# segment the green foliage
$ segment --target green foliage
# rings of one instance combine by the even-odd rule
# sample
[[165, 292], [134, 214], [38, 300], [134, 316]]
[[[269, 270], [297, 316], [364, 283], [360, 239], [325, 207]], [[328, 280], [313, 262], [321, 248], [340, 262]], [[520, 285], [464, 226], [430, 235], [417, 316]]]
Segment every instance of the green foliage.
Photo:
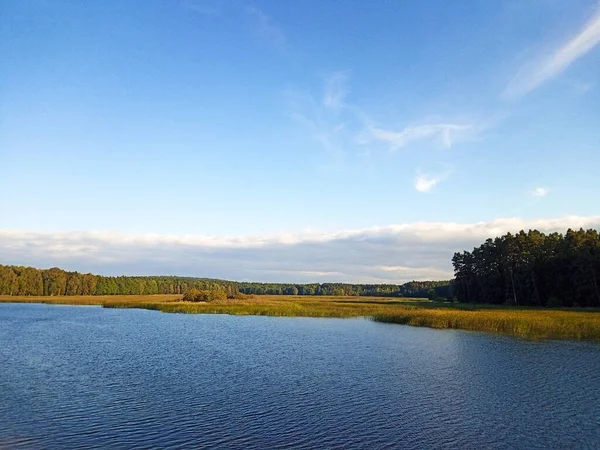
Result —
[[0, 295], [50, 296], [107, 295], [144, 295], [167, 294], [182, 294], [194, 289], [201, 291], [219, 291], [219, 293], [209, 295], [210, 299], [226, 297], [234, 298], [239, 292], [237, 283], [221, 280], [185, 277], [163, 277], [159, 276], [139, 277], [109, 277], [65, 271], [58, 268], [43, 270], [26, 267], [0, 265]]
[[193, 288], [185, 292], [183, 296], [183, 301], [198, 302], [203, 302], [222, 301], [227, 299], [228, 297], [225, 289], [221, 288], [209, 289], [201, 290]]
[[[432, 288], [435, 292], [435, 297], [450, 298], [451, 290], [450, 281], [414, 281], [400, 285], [387, 284], [369, 285], [340, 283], [304, 284], [278, 283], [251, 283], [201, 278], [149, 276], [145, 277], [109, 277], [65, 271], [57, 268], [43, 270], [21, 267], [0, 265], [0, 295], [43, 295], [47, 296], [76, 295], [144, 295], [167, 294], [184, 294], [193, 289], [201, 291], [223, 290], [227, 298], [234, 299], [241, 294], [252, 295], [355, 296], [407, 297], [416, 298], [426, 297]], [[219, 293], [211, 296], [221, 298], [223, 294]]]
[[454, 293], [460, 302], [517, 305], [548, 306], [600, 306], [600, 236], [597, 230], [581, 230], [576, 231], [569, 229], [564, 235], [557, 233], [546, 235], [536, 230], [522, 231], [515, 235], [509, 233], [493, 240], [489, 239], [471, 252], [455, 253], [452, 260], [455, 272]]
[[237, 283], [240, 292], [248, 294], [265, 295], [294, 295], [311, 296], [315, 295], [324, 296], [366, 296], [426, 298], [430, 289], [434, 289], [437, 297], [447, 298], [451, 296], [451, 281], [413, 281], [401, 285], [387, 284], [352, 284], [342, 283], [302, 284], [243, 282]]
[[200, 301], [201, 293], [201, 291], [195, 288], [191, 288], [184, 293], [183, 298], [184, 301], [188, 301], [192, 302], [196, 301]]
[[381, 284], [314, 283], [310, 284], [232, 282], [223, 280], [185, 277], [108, 277], [64, 271], [57, 268], [42, 270], [26, 267], [0, 266], [0, 295], [48, 296], [185, 294], [188, 301], [211, 302], [229, 299], [240, 299], [240, 295], [344, 296], [353, 297], [360, 296], [428, 298], [437, 302], [455, 298], [458, 302], [504, 305], [559, 306], [600, 306], [600, 236], [597, 230], [568, 230], [564, 235], [557, 233], [546, 235], [536, 230], [504, 235], [493, 240], [489, 239], [471, 252], [455, 253], [452, 259], [455, 275], [454, 281], [413, 281], [401, 285]]
[[298, 295], [299, 291], [297, 287], [295, 286], [289, 286], [284, 289], [284, 294], [287, 295]]

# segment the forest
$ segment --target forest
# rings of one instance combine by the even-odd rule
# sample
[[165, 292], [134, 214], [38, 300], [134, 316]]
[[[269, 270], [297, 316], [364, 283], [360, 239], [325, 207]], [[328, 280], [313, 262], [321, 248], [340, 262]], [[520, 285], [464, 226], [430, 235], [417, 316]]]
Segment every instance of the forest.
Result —
[[424, 297], [430, 296], [448, 298], [450, 294], [450, 281], [414, 281], [400, 285], [376, 284], [365, 285], [361, 284], [325, 283], [306, 284], [239, 282], [202, 278], [167, 276], [120, 276], [116, 277], [70, 272], [55, 268], [43, 270], [29, 267], [0, 265], [0, 295], [50, 296], [99, 295], [141, 295], [164, 294], [184, 294], [193, 288], [199, 291], [224, 291], [227, 297], [235, 298], [238, 293], [262, 295], [297, 295], [310, 296], [314, 295], [347, 296]]
[[481, 246], [475, 248], [470, 252], [455, 253], [452, 259], [455, 275], [453, 286], [453, 294], [460, 302], [557, 307], [587, 306], [600, 306], [599, 278], [600, 274], [600, 234], [595, 229], [575, 231], [570, 229], [564, 235], [559, 233], [545, 234], [536, 230], [522, 231], [514, 235], [509, 233], [500, 237], [486, 240]]
[[58, 268], [38, 269], [27, 267], [0, 265], [0, 295], [41, 296], [185, 294], [193, 289], [197, 296], [239, 298], [241, 294], [260, 295], [326, 296], [364, 296], [426, 298], [439, 301], [456, 301], [465, 303], [497, 304], [554, 307], [600, 306], [600, 236], [597, 230], [569, 230], [564, 235], [559, 233], [545, 234], [536, 230], [522, 231], [487, 240], [470, 252], [466, 251], [455, 253], [452, 259], [455, 275], [454, 281], [413, 281], [402, 284], [373, 284], [317, 283], [310, 284], [239, 282], [215, 279], [171, 276], [104, 276], [65, 271]]

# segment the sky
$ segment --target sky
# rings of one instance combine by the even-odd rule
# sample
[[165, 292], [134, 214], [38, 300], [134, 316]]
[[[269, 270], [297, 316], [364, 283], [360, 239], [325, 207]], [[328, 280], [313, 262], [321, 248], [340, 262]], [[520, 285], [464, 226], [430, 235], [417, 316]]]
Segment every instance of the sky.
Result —
[[564, 232], [568, 227], [600, 228], [600, 3], [596, 0], [359, 1], [133, 0], [129, 1], [3, 0], [0, 6], [0, 263], [106, 274], [173, 274], [259, 281], [400, 283], [414, 279], [450, 279], [452, 254], [480, 244], [485, 238], [529, 228]]

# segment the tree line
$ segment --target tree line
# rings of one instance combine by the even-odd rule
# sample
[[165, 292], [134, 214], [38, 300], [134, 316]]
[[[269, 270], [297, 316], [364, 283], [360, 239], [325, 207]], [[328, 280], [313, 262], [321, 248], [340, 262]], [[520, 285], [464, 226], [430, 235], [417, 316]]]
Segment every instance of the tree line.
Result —
[[193, 289], [203, 293], [214, 291], [225, 293], [225, 297], [236, 298], [239, 294], [256, 295], [314, 295], [337, 296], [435, 297], [450, 297], [450, 281], [414, 281], [400, 285], [384, 284], [313, 283], [309, 284], [241, 282], [202, 278], [166, 276], [104, 276], [65, 271], [59, 268], [39, 269], [28, 267], [0, 265], [0, 295], [50, 296], [73, 295], [141, 295], [164, 294], [184, 294]]
[[338, 283], [323, 283], [301, 284], [243, 282], [238, 283], [239, 291], [245, 294], [262, 295], [302, 295], [351, 296], [409, 297], [427, 297], [433, 288], [437, 297], [450, 297], [450, 281], [412, 281], [407, 283], [398, 285], [392, 284], [360, 284]]
[[455, 275], [453, 286], [453, 293], [460, 302], [546, 306], [552, 307], [565, 306], [600, 306], [600, 234], [594, 229], [576, 231], [569, 228], [564, 235], [559, 233], [545, 234], [537, 230], [521, 231], [514, 235], [510, 233], [494, 239], [489, 239], [471, 252], [455, 253], [452, 259]]
[[228, 295], [234, 296], [238, 291], [236, 283], [227, 281], [202, 278], [163, 276], [104, 276], [65, 271], [58, 268], [53, 268], [44, 270], [28, 267], [0, 265], [0, 295], [50, 296], [73, 295], [141, 295], [164, 294], [183, 294], [191, 289], [206, 290], [222, 290]]
[[29, 267], [0, 265], [0, 295], [58, 296], [63, 295], [118, 295], [187, 294], [191, 298], [239, 298], [244, 295], [302, 295], [341, 296], [373, 296], [427, 298], [442, 300], [456, 300], [460, 302], [544, 306], [600, 306], [600, 235], [597, 230], [569, 230], [564, 235], [559, 233], [545, 234], [536, 230], [522, 231], [487, 240], [470, 252], [455, 253], [452, 259], [456, 278], [450, 281], [413, 281], [402, 284], [313, 283], [309, 284], [242, 282], [203, 278], [167, 276], [104, 276], [66, 271], [56, 268], [42, 270]]

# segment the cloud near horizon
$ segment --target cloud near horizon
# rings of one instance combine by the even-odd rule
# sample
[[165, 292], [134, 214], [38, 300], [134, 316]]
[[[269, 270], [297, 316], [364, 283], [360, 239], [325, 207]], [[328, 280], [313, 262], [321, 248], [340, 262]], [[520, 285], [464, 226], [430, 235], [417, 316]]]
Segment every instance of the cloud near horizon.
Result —
[[456, 251], [469, 250], [483, 242], [486, 238], [530, 228], [546, 232], [558, 231], [564, 232], [569, 228], [600, 228], [600, 216], [569, 216], [556, 219], [525, 220], [516, 218], [468, 224], [446, 223], [414, 223], [326, 233], [314, 232], [268, 236], [212, 237], [195, 235], [163, 236], [153, 234], [131, 235], [108, 232], [44, 232], [0, 230], [0, 263], [11, 265], [22, 265], [43, 268], [58, 267], [68, 270], [106, 275], [173, 275], [207, 277], [245, 281], [282, 282], [298, 282], [402, 283], [411, 280], [448, 279], [452, 277], [451, 257]]

